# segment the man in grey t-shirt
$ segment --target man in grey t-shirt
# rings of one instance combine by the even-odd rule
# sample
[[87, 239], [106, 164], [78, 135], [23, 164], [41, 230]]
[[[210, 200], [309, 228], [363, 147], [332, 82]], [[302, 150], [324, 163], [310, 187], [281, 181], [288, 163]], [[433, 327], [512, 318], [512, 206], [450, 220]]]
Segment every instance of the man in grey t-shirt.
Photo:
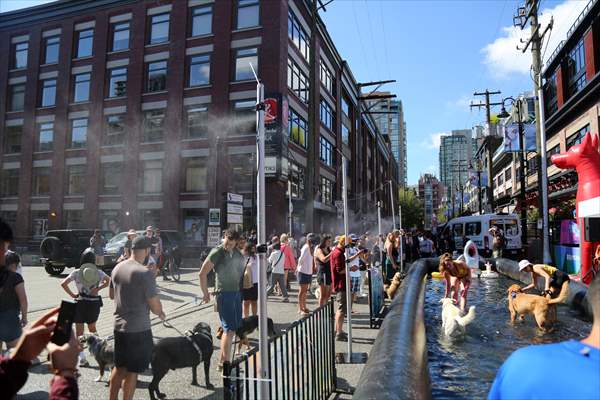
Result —
[[152, 356], [153, 340], [149, 315], [150, 311], [164, 321], [165, 317], [158, 294], [153, 271], [149, 269], [142, 264], [149, 255], [151, 244], [148, 238], [141, 236], [135, 238], [132, 243], [132, 253], [130, 258], [118, 264], [112, 272], [112, 279], [110, 289], [110, 296], [115, 302], [115, 322], [114, 331], [115, 365], [110, 380], [110, 400], [117, 400], [119, 389], [123, 386], [123, 400], [132, 400], [137, 384], [137, 375], [147, 369]]

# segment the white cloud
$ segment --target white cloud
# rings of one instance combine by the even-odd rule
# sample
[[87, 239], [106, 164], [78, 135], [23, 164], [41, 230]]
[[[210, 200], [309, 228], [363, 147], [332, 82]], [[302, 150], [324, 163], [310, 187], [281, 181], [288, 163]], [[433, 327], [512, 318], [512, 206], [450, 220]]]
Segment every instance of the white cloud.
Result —
[[453, 100], [451, 100], [446, 102], [446, 107], [452, 109], [458, 109], [463, 111], [469, 108], [469, 106], [472, 100], [472, 96], [467, 95], [463, 95], [458, 98]]
[[429, 173], [433, 175], [438, 176], [437, 171], [437, 166], [433, 165], [429, 165], [425, 170], [424, 172], [427, 173]]
[[445, 135], [444, 133], [437, 133], [433, 134], [430, 134], [428, 139], [421, 142], [420, 145], [423, 147], [430, 149], [439, 149], [441, 142], [441, 137]]
[[[519, 39], [528, 40], [530, 33], [529, 25], [523, 30], [517, 27], [507, 26], [502, 28], [502, 34], [494, 41], [485, 46], [481, 51], [485, 57], [483, 61], [491, 75], [497, 78], [505, 78], [514, 73], [523, 74], [529, 74], [532, 58], [530, 48], [525, 53], [516, 49], [517, 45], [523, 46]], [[544, 62], [549, 58], [562, 40], [566, 39], [567, 32], [587, 4], [589, 0], [568, 0], [551, 8], [543, 9], [539, 20], [543, 29], [550, 21], [552, 16], [554, 20], [554, 25], [549, 38], [547, 33], [542, 50], [546, 52]]]

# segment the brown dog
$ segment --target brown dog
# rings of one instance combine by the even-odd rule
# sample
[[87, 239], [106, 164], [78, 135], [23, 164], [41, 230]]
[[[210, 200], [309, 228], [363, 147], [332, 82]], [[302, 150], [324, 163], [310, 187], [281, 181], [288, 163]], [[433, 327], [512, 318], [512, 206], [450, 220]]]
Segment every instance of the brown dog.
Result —
[[389, 299], [393, 299], [394, 298], [396, 293], [400, 286], [402, 281], [402, 276], [398, 271], [393, 277], [391, 283], [387, 289], [386, 290], [387, 296], [388, 294]]
[[519, 285], [515, 284], [511, 285], [508, 290], [508, 305], [511, 316], [511, 322], [514, 322], [517, 314], [522, 321], [526, 314], [533, 314], [537, 324], [540, 329], [546, 330], [551, 323], [554, 322], [553, 312], [554, 305], [565, 301], [568, 294], [568, 282], [565, 282], [558, 297], [554, 299], [548, 299], [544, 297], [536, 295], [522, 293]]

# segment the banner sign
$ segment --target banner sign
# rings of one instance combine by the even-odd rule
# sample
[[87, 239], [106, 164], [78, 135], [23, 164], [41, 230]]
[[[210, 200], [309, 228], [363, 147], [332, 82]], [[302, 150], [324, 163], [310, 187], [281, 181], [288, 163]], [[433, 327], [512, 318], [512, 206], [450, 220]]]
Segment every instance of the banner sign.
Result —
[[270, 168], [264, 170], [267, 177], [278, 177], [287, 181], [287, 169], [283, 164], [282, 160], [288, 158], [288, 141], [289, 137], [288, 130], [289, 120], [288, 122], [289, 108], [287, 98], [280, 93], [265, 94], [265, 158], [271, 160]]
[[369, 298], [370, 324], [371, 328], [378, 327], [380, 326], [386, 311], [384, 304], [384, 287], [383, 278], [381, 272], [378, 268], [368, 268], [369, 280]]
[[524, 138], [525, 150], [528, 152], [537, 152], [536, 135], [536, 128], [535, 124], [523, 124], [523, 131], [525, 136]]
[[212, 247], [218, 246], [220, 244], [221, 236], [221, 231], [220, 227], [215, 227], [209, 226], [207, 229], [207, 246]]
[[220, 226], [220, 218], [221, 210], [217, 208], [210, 208], [209, 211], [209, 226]]
[[[513, 123], [503, 127], [503, 145], [502, 152], [516, 152], [521, 151], [521, 148], [519, 138], [519, 124]], [[536, 129], [535, 124], [522, 124], [524, 146], [526, 152], [535, 152], [537, 148], [536, 145]]]

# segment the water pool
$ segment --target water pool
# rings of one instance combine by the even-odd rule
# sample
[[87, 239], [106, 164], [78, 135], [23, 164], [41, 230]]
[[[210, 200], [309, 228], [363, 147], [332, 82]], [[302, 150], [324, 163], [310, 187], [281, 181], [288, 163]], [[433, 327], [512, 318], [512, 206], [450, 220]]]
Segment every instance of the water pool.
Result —
[[494, 279], [473, 279], [469, 293], [469, 305], [475, 305], [477, 315], [474, 322], [468, 326], [466, 335], [459, 339], [446, 339], [441, 333], [441, 305], [439, 301], [444, 295], [444, 281], [433, 279], [428, 281], [425, 294], [425, 322], [427, 334], [428, 360], [433, 399], [477, 399], [486, 398], [497, 371], [506, 358], [516, 349], [532, 344], [542, 344], [587, 337], [591, 328], [591, 322], [581, 320], [577, 314], [564, 305], [558, 307], [558, 323], [552, 332], [544, 333], [538, 329], [532, 316], [527, 316], [525, 322], [510, 323], [510, 316], [507, 306], [507, 289], [514, 281], [505, 277]]

